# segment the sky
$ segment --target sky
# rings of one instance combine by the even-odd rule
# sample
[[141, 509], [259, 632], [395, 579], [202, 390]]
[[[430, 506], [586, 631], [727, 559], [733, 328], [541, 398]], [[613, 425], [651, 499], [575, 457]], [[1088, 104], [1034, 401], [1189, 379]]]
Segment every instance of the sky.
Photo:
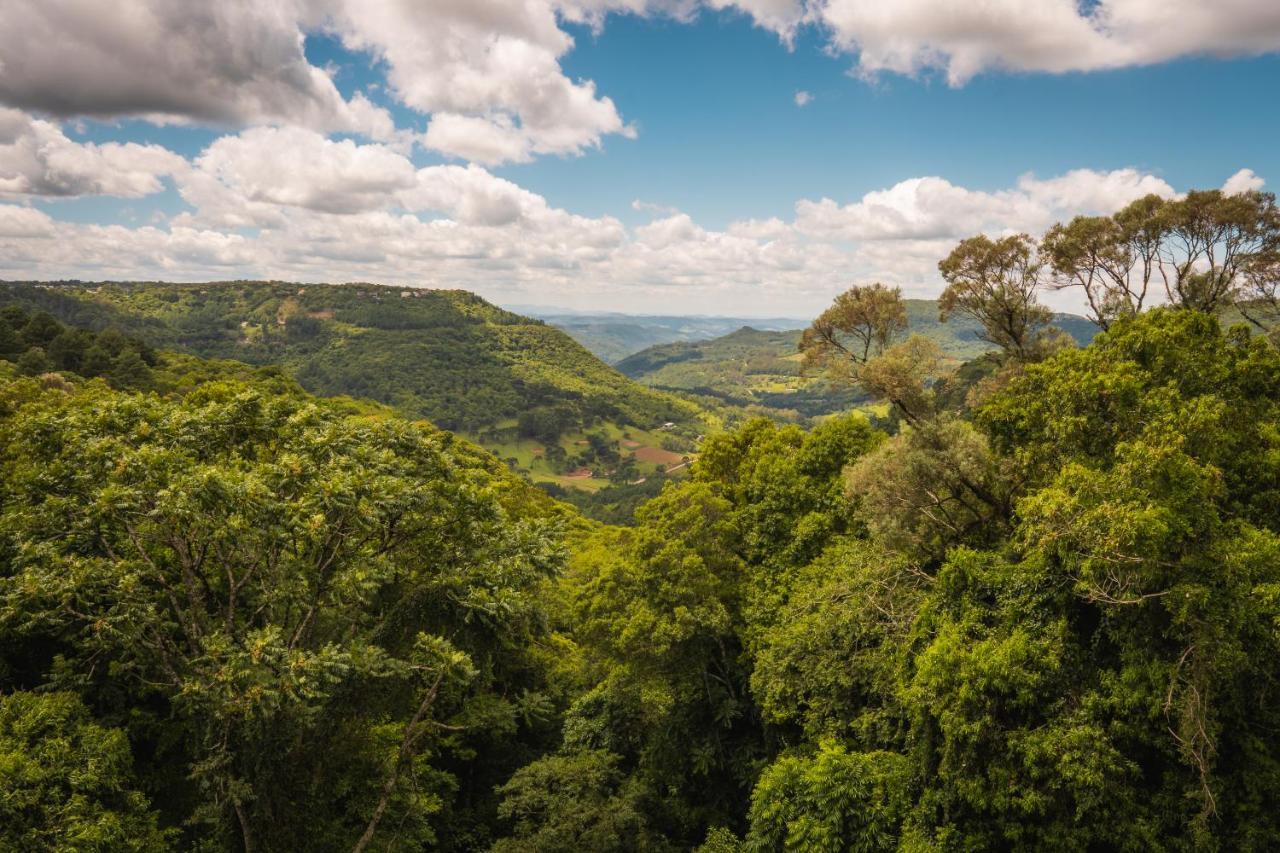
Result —
[[[364, 281], [472, 290], [500, 304], [643, 313], [805, 317], [851, 285], [881, 280], [916, 298], [938, 295], [937, 263], [959, 240], [975, 234], [1038, 233], [1073, 216], [1110, 213], [1148, 192], [1173, 197], [1190, 189], [1265, 190], [1280, 177], [1280, 4], [1273, 0], [398, 0], [117, 0], [0, 0], [0, 279]], [[1048, 293], [1049, 303], [1069, 311], [1074, 294]]]

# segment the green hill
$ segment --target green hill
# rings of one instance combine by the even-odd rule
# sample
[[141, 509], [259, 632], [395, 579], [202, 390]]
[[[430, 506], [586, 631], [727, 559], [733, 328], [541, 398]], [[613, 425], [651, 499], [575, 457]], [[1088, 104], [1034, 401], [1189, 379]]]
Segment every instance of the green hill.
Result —
[[281, 368], [311, 393], [365, 398], [391, 406], [399, 412], [471, 436], [516, 467], [550, 479], [581, 488], [597, 487], [618, 462], [604, 445], [628, 457], [625, 441], [641, 452], [636, 471], [626, 470], [625, 476], [641, 476], [661, 464], [662, 444], [684, 444], [664, 452], [678, 453], [692, 448], [688, 440], [705, 430], [702, 412], [692, 402], [639, 385], [605, 364], [564, 333], [543, 322], [505, 311], [468, 292], [399, 288], [371, 285], [300, 285], [275, 282], [230, 282], [195, 284], [0, 284], [0, 303], [47, 311], [62, 321], [91, 329], [116, 329], [158, 348]]
[[[767, 331], [745, 326], [736, 331], [710, 340], [672, 343], [651, 347], [617, 362], [616, 369], [639, 382], [652, 387], [694, 393], [739, 406], [754, 406], [777, 412], [792, 412], [809, 417], [847, 410], [865, 401], [857, 390], [832, 388], [820, 380], [801, 377], [798, 347], [801, 330]], [[978, 337], [979, 327], [975, 322], [960, 317], [946, 323], [939, 322], [937, 303], [931, 300], [906, 300], [910, 334], [921, 334], [936, 340], [947, 355], [959, 363], [975, 358], [993, 348]], [[1086, 319], [1072, 315], [1058, 315], [1057, 324], [1083, 344], [1089, 341], [1097, 329]]]
[[653, 346], [682, 341], [699, 341], [720, 337], [744, 326], [765, 330], [785, 330], [803, 325], [803, 321], [792, 318], [751, 319], [724, 317], [692, 316], [634, 315], [615, 313], [595, 314], [549, 313], [532, 310], [531, 315], [550, 323], [568, 334], [604, 361], [614, 365], [628, 356]]

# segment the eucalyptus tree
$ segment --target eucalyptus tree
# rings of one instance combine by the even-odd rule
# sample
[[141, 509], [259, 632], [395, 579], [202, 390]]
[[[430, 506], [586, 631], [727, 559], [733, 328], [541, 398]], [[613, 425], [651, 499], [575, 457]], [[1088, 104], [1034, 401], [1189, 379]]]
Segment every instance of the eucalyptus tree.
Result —
[[1035, 241], [1027, 235], [1019, 234], [996, 239], [980, 235], [962, 241], [939, 264], [939, 271], [947, 285], [939, 300], [940, 318], [944, 321], [958, 315], [969, 317], [981, 326], [980, 337], [999, 348], [1010, 358], [1018, 362], [1032, 361], [1041, 355], [1053, 313], [1038, 302], [1038, 294], [1044, 284], [1044, 263], [1038, 254]]
[[823, 372], [833, 379], [856, 381], [863, 366], [893, 343], [907, 329], [907, 315], [899, 287], [890, 288], [878, 282], [869, 285], [853, 287], [837, 296], [832, 305], [822, 312], [803, 333], [800, 342], [804, 371]]

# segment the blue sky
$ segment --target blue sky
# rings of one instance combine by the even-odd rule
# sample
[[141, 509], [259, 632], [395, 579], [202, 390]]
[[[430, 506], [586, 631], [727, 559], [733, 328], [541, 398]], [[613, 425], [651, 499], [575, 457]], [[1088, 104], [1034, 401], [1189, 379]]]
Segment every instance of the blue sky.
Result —
[[[1257, 189], [1280, 177], [1280, 15], [1269, 0], [1229, 0], [1216, 18], [1192, 0], [1105, 0], [1082, 10], [1068, 0], [998, 0], [978, 10], [958, 0], [908, 0], [891, 7], [855, 0], [449, 0], [315, 0], [297, 17], [242, 0], [214, 9], [130, 0], [138, 26], [111, 39], [58, 19], [58, 3], [15, 10], [0, 44], [0, 276], [11, 278], [221, 278], [266, 276], [304, 280], [364, 280], [470, 288], [498, 301], [575, 308], [769, 314], [813, 311], [850, 283], [877, 277], [922, 297], [937, 292], [936, 260], [957, 240], [977, 231], [1034, 233], [1076, 213], [1106, 213], [1149, 191], [1170, 195], [1193, 188]], [[67, 40], [34, 52], [31, 34], [66, 26]]]
[[[663, 19], [618, 18], [596, 37], [581, 27], [574, 30], [576, 47], [563, 64], [568, 74], [593, 79], [640, 128], [637, 140], [609, 139], [602, 150], [580, 158], [551, 158], [500, 172], [555, 202], [592, 215], [618, 211], [637, 198], [676, 207], [717, 228], [739, 218], [786, 215], [798, 197], [852, 198], [910, 176], [939, 175], [964, 186], [992, 190], [1009, 186], [1025, 171], [1048, 176], [1083, 167], [1103, 170], [1132, 166], [1160, 175], [1177, 187], [1216, 186], [1243, 165], [1280, 178], [1280, 56], [1234, 60], [1193, 59], [1118, 71], [1054, 75], [1023, 73], [986, 75], [955, 89], [934, 75], [921, 79], [888, 76], [872, 84], [851, 75], [851, 59], [827, 54], [817, 31], [805, 31], [791, 51], [740, 12], [705, 13], [691, 26]], [[802, 109], [793, 102], [796, 91], [809, 91], [814, 100]]]

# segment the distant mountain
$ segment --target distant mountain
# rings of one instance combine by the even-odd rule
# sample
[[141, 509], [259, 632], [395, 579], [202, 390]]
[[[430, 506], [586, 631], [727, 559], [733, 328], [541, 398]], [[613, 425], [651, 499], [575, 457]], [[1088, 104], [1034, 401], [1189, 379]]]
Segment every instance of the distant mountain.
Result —
[[[547, 477], [589, 467], [597, 475], [616, 467], [613, 451], [622, 440], [652, 467], [677, 463], [692, 437], [705, 430], [704, 413], [690, 401], [637, 384], [601, 361], [560, 330], [544, 322], [505, 311], [468, 292], [361, 285], [301, 285], [272, 282], [229, 282], [197, 284], [137, 283], [115, 284], [0, 284], [0, 306], [9, 303], [46, 310], [64, 322], [92, 329], [116, 328], [155, 347], [258, 365], [277, 365], [312, 393], [366, 398], [470, 436], [518, 467], [533, 469], [545, 445], [563, 444], [554, 469], [543, 464]], [[588, 454], [588, 431], [598, 434]]]
[[[712, 397], [734, 405], [793, 411], [807, 417], [849, 409], [861, 402], [861, 395], [853, 389], [833, 389], [821, 380], [801, 377], [798, 344], [802, 330], [771, 331], [745, 326], [729, 334], [710, 340], [662, 344], [640, 351], [616, 363], [617, 369], [642, 384]], [[936, 340], [946, 355], [958, 362], [972, 359], [993, 348], [978, 337], [979, 325], [961, 317], [945, 323], [939, 322], [937, 303], [931, 300], [906, 300], [909, 327], [908, 334], [921, 334]], [[1090, 341], [1098, 329], [1083, 317], [1059, 314], [1055, 322], [1082, 344]]]
[[603, 360], [613, 364], [632, 354], [653, 346], [672, 342], [705, 340], [721, 336], [744, 326], [765, 330], [784, 330], [804, 325], [805, 320], [793, 318], [776, 318], [754, 319], [720, 317], [605, 314], [546, 313], [534, 310], [531, 315], [554, 325], [564, 331]]
[[710, 340], [672, 343], [651, 347], [624, 359], [616, 365], [620, 371], [641, 383], [652, 387], [677, 390], [715, 399], [729, 406], [742, 407], [756, 406], [779, 414], [791, 412], [804, 418], [854, 408], [865, 396], [855, 389], [834, 389], [823, 382], [801, 378], [798, 346], [800, 330], [770, 331], [744, 326], [729, 334]]

